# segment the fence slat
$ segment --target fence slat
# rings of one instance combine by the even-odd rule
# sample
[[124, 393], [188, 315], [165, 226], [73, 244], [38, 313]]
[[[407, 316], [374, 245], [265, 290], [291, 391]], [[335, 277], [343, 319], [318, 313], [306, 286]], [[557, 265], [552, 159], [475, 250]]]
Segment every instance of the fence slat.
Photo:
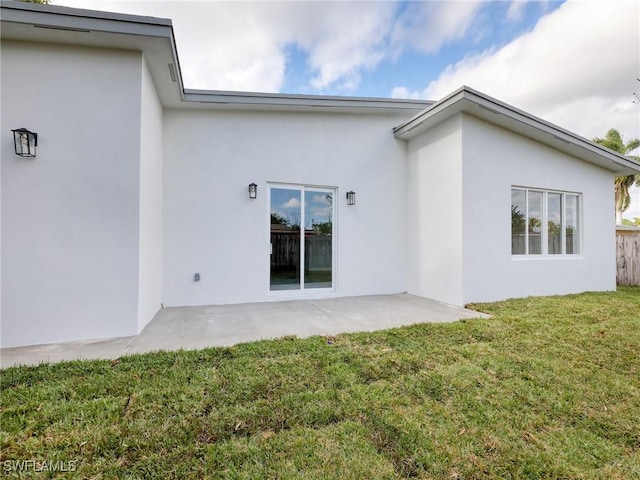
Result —
[[[300, 234], [280, 233], [271, 232], [271, 239], [272, 250], [271, 259], [271, 269], [284, 268], [295, 268], [299, 265], [300, 259]], [[305, 270], [314, 271], [330, 271], [332, 267], [332, 237], [321, 235], [309, 235], [305, 237]]]
[[616, 237], [617, 273], [617, 285], [640, 285], [640, 234], [622, 234], [618, 233]]

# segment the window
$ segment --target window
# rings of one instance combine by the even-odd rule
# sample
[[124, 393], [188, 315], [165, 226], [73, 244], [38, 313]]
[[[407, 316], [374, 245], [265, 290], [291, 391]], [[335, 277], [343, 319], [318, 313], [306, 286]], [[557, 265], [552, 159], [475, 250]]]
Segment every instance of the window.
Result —
[[511, 191], [511, 220], [512, 224], [511, 235], [512, 255], [575, 255], [580, 253], [580, 194], [514, 187]]

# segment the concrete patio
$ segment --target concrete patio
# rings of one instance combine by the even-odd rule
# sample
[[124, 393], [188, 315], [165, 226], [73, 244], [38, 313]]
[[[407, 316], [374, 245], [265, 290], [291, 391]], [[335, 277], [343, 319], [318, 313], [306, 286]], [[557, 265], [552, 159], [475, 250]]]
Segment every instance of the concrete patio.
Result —
[[488, 316], [474, 311], [407, 294], [365, 296], [315, 300], [302, 300], [217, 306], [185, 307], [162, 308], [139, 335], [101, 340], [5, 348], [0, 350], [0, 367], [5, 368], [17, 365], [36, 365], [43, 362], [55, 362], [80, 359], [114, 359], [125, 355], [150, 352], [160, 350], [187, 350], [230, 345], [291, 335], [303, 338], [318, 335], [335, 335], [341, 333], [379, 330], [419, 323], [440, 323]]

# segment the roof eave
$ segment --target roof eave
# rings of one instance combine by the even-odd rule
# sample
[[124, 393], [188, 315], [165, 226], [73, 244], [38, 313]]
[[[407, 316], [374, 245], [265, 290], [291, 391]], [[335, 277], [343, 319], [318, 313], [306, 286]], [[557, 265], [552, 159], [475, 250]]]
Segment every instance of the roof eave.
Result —
[[156, 17], [127, 14], [120, 13], [52, 5], [9, 0], [0, 0], [0, 5], [3, 10], [3, 21], [7, 21], [27, 23], [31, 23], [34, 21], [29, 17], [34, 14], [40, 14], [53, 17], [57, 17], [61, 22], [70, 21], [74, 18], [79, 19], [75, 21], [91, 20], [120, 22], [126, 24], [131, 24], [165, 26], [172, 27], [172, 21], [168, 19]]
[[141, 51], [147, 60], [161, 103], [166, 106], [184, 101], [184, 92], [180, 65], [172, 23], [169, 19], [72, 8], [52, 5], [46, 5], [0, 0], [2, 29], [2, 40], [8, 40], [68, 44], [92, 47], [111, 48]]
[[393, 129], [395, 138], [409, 140], [457, 113], [467, 113], [529, 137], [589, 162], [596, 164], [619, 175], [640, 173], [640, 164], [626, 157], [551, 123], [534, 116], [524, 111], [481, 93], [466, 86], [463, 86], [406, 122]]
[[378, 98], [331, 96], [251, 92], [204, 90], [186, 89], [185, 94], [185, 107], [189, 107], [191, 102], [215, 108], [228, 107], [246, 107], [268, 109], [331, 109], [336, 111], [375, 112], [382, 111], [414, 112], [422, 110], [433, 103], [428, 101]]

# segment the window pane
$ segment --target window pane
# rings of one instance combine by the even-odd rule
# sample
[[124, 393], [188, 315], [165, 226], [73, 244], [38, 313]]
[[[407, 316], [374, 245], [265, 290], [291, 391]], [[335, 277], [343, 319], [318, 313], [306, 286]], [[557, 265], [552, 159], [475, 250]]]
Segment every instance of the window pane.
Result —
[[557, 193], [548, 193], [548, 254], [562, 254], [562, 245], [561, 241], [562, 235], [561, 201], [562, 195]]
[[305, 229], [304, 288], [330, 288], [332, 284], [332, 224], [333, 192], [306, 190], [304, 195]]
[[526, 193], [524, 190], [512, 189], [511, 196], [512, 197], [511, 201], [512, 243], [512, 254], [517, 255], [521, 255], [526, 254]]
[[542, 192], [534, 191], [529, 191], [528, 196], [528, 213], [527, 217], [529, 254], [542, 254], [542, 216], [543, 194]]
[[293, 189], [277, 188], [271, 188], [270, 226], [271, 248], [270, 275], [270, 290], [295, 290], [300, 289], [300, 268], [301, 210], [301, 191]]
[[579, 197], [576, 195], [570, 195], [565, 195], [566, 209], [565, 233], [566, 237], [566, 254], [580, 254], [579, 235]]

